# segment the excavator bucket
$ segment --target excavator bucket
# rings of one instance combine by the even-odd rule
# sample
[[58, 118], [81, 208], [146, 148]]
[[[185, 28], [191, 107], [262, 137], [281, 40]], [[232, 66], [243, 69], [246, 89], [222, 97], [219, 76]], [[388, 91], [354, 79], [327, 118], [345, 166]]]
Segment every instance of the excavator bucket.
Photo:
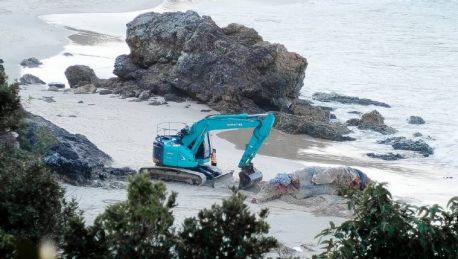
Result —
[[240, 172], [239, 173], [240, 182], [239, 183], [239, 189], [248, 189], [252, 187], [258, 183], [262, 180], [262, 173], [258, 170], [250, 163], [250, 164], [242, 168]]

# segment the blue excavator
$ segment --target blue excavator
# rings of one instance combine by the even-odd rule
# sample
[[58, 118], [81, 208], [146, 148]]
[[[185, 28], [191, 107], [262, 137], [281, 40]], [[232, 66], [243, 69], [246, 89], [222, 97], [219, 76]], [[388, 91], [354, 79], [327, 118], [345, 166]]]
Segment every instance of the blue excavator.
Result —
[[208, 164], [214, 150], [212, 147], [209, 132], [217, 130], [228, 130], [248, 128], [254, 128], [252, 135], [240, 160], [238, 166], [241, 170], [239, 173], [239, 189], [246, 189], [254, 185], [262, 180], [262, 173], [253, 166], [252, 160], [255, 156], [270, 133], [276, 117], [271, 113], [259, 114], [244, 114], [226, 114], [210, 115], [195, 123], [190, 127], [186, 126], [179, 131], [172, 133], [158, 134], [154, 141], [153, 150], [153, 160], [156, 166], [141, 168], [139, 172], [149, 174], [151, 178], [157, 180], [181, 182], [196, 185], [213, 184], [220, 179], [225, 178], [229, 175], [232, 176], [232, 172], [224, 174], [219, 168]]

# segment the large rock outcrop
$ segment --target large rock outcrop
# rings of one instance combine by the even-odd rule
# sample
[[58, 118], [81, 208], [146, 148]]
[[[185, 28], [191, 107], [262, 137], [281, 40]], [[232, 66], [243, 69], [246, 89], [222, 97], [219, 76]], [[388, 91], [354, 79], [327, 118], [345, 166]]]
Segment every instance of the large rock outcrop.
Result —
[[39, 116], [27, 112], [25, 122], [26, 130], [23, 136], [32, 146], [36, 146], [38, 139], [43, 136], [44, 131], [55, 140], [51, 144], [50, 150], [44, 155], [44, 162], [67, 181], [76, 184], [92, 184], [96, 181], [112, 179], [117, 179], [121, 176], [125, 176], [136, 172], [127, 168], [115, 168], [109, 167], [112, 161], [111, 157], [99, 149], [83, 135], [77, 134], [72, 134], [47, 120]]
[[[169, 94], [184, 95], [208, 104], [217, 110], [227, 112], [258, 112], [266, 110], [280, 110], [288, 107], [298, 96], [303, 83], [307, 60], [296, 53], [288, 52], [283, 45], [266, 42], [255, 30], [238, 24], [231, 24], [224, 28], [219, 28], [209, 16], [200, 16], [192, 10], [184, 13], [148, 13], [140, 15], [127, 25], [127, 43], [131, 51], [129, 55], [119, 56], [116, 60], [114, 72], [121, 81], [135, 81], [135, 88], [151, 90], [153, 94]], [[130, 91], [131, 84], [117, 81], [114, 86]]]
[[[102, 87], [110, 89], [115, 93], [127, 97], [137, 97], [141, 95], [143, 100], [155, 95], [167, 96], [166, 100], [182, 100], [188, 98], [207, 104], [215, 110], [226, 113], [235, 113], [239, 112], [256, 113], [268, 111], [276, 111], [284, 116], [293, 115], [303, 122], [318, 123], [330, 133], [335, 126], [330, 124], [330, 111], [298, 99], [308, 61], [298, 54], [288, 51], [283, 45], [266, 42], [254, 29], [237, 24], [231, 24], [221, 29], [209, 16], [199, 16], [195, 11], [168, 13], [148, 13], [140, 15], [127, 25], [127, 43], [130, 49], [130, 54], [117, 57], [113, 73], [119, 77], [106, 80], [101, 83]], [[301, 129], [290, 129], [295, 125], [288, 125], [288, 132], [300, 134], [304, 132], [303, 123], [294, 126]], [[333, 136], [329, 139], [344, 139], [337, 136]], [[283, 129], [280, 123], [277, 128]]]

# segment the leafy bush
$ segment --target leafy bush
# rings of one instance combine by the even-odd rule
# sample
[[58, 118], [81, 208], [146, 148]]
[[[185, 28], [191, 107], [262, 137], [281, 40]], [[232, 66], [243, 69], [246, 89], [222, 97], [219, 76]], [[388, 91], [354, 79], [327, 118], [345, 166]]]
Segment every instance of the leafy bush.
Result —
[[245, 197], [240, 193], [233, 189], [233, 195], [228, 199], [223, 201], [222, 205], [212, 205], [211, 209], [204, 209], [198, 213], [197, 218], [189, 218], [184, 220], [183, 227], [179, 234], [180, 242], [177, 249], [179, 258], [262, 258], [262, 255], [278, 245], [275, 238], [265, 236], [269, 230], [269, 225], [265, 220], [268, 214], [267, 209], [263, 209], [258, 216], [250, 212], [248, 206], [244, 203]]
[[327, 239], [321, 242], [327, 250], [316, 258], [457, 258], [458, 252], [458, 197], [451, 199], [447, 206], [447, 211], [437, 205], [419, 208], [393, 201], [390, 193], [383, 184], [371, 184], [364, 192], [353, 195], [354, 209], [355, 213], [354, 218], [336, 226], [331, 222], [331, 227], [322, 231], [318, 237]]
[[69, 224], [66, 232], [64, 244], [65, 256], [69, 258], [74, 257], [88, 257], [131, 258], [170, 258], [172, 254], [172, 249], [175, 243], [175, 233], [172, 227], [174, 220], [171, 209], [175, 206], [176, 192], [167, 197], [166, 188], [163, 183], [153, 184], [147, 175], [139, 175], [130, 179], [128, 190], [128, 200], [109, 206], [104, 213], [96, 218], [94, 226], [85, 228], [82, 217], [75, 217]]
[[19, 91], [19, 87], [17, 83], [9, 85], [7, 81], [7, 77], [4, 72], [4, 69], [2, 65], [0, 65], [0, 135], [4, 132], [9, 130], [16, 131], [20, 129], [23, 115], [23, 111], [22, 107], [20, 103]]
[[16, 240], [20, 240], [30, 242], [35, 245], [44, 237], [50, 238], [59, 241], [68, 218], [74, 214], [76, 209], [76, 202], [67, 203], [64, 198], [64, 192], [52, 175], [51, 171], [44, 166], [40, 158], [31, 153], [25, 152], [19, 149], [0, 146], [0, 229], [3, 231], [2, 236], [2, 242], [5, 236], [7, 241]]

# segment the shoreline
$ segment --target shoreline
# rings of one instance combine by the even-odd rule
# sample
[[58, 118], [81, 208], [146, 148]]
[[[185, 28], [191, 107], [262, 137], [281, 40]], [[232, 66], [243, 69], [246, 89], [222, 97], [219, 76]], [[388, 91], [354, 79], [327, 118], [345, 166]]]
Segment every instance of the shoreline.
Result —
[[11, 82], [20, 77], [21, 66], [18, 64], [25, 58], [35, 57], [41, 60], [52, 57], [63, 51], [65, 46], [71, 41], [67, 38], [75, 32], [57, 25], [50, 24], [41, 19], [40, 16], [59, 13], [70, 13], [107, 12], [107, 13], [126, 12], [152, 8], [160, 4], [161, 0], [139, 0], [128, 2], [117, 0], [112, 1], [104, 0], [93, 1], [87, 0], [75, 2], [47, 0], [35, 3], [31, 3], [27, 0], [3, 0], [0, 9], [0, 18], [2, 22], [0, 25], [0, 34], [2, 34], [2, 39], [0, 42], [0, 56], [4, 61], [5, 70], [8, 75]]

